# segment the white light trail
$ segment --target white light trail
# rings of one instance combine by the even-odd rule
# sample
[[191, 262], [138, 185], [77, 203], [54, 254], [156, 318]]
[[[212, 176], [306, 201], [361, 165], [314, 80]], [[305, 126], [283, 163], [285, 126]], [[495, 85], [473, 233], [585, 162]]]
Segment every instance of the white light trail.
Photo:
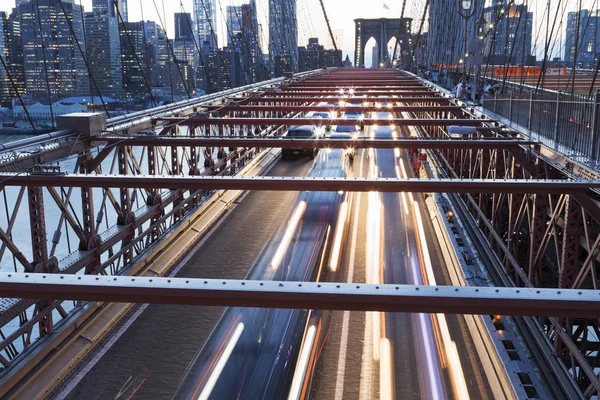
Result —
[[343, 236], [345, 225], [346, 227], [348, 212], [348, 202], [345, 201], [341, 204], [336, 225], [329, 264], [330, 270], [334, 272], [337, 271], [341, 250]]
[[316, 335], [316, 325], [311, 325], [307, 331], [307, 332], [297, 364], [292, 383], [288, 397], [288, 400], [299, 400], [302, 393], [303, 384], [307, 371], [308, 364], [314, 342]]
[[[450, 378], [452, 379], [453, 388], [459, 399], [469, 399], [469, 395], [462, 367], [455, 343], [451, 338], [446, 318], [444, 314], [435, 314], [438, 324], [443, 345], [442, 351], [446, 354], [446, 358], [449, 365]], [[436, 286], [436, 282], [426, 239], [419, 206], [415, 201], [414, 205], [415, 217], [417, 225], [416, 229], [418, 234], [423, 257], [423, 264], [428, 285]]]
[[273, 271], [276, 271], [279, 267], [285, 255], [301, 219], [306, 209], [307, 205], [305, 201], [299, 203], [290, 220], [287, 228], [280, 245], [277, 250], [271, 262], [271, 267]]
[[[407, 216], [409, 213], [409, 211], [407, 199], [405, 192], [400, 192], [400, 195], [402, 199], [402, 202], [405, 213]], [[400, 171], [397, 164], [395, 167], [396, 174], [398, 178], [402, 178], [401, 177]]]
[[198, 400], [207, 400], [212, 392], [216, 383], [232, 353], [244, 329], [244, 324], [240, 322], [237, 326], [230, 340], [216, 365], [212, 373], [203, 389], [198, 398]]
[[[401, 161], [400, 165], [402, 173], [402, 177], [405, 178], [407, 178], [407, 173], [403, 161]], [[414, 203], [414, 199], [412, 193], [413, 192], [408, 192], [408, 197], [410, 201], [410, 205]]]
[[381, 338], [379, 343], [380, 349], [380, 398], [382, 400], [392, 400], [394, 397], [394, 389], [392, 353], [390, 341], [386, 338]]

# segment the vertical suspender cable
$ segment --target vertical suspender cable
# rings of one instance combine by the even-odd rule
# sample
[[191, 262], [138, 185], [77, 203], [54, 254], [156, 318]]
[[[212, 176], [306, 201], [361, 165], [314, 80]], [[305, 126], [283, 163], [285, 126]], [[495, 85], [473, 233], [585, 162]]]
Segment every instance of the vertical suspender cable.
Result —
[[331, 27], [324, 4], [323, 0], [319, 0], [328, 29], [337, 58], [339, 63], [339, 68], [343, 67], [343, 65], [342, 58], [337, 46]]
[[59, 0], [60, 7], [61, 7], [64, 17], [69, 27], [72, 37], [75, 42], [82, 57], [87, 70], [91, 81], [94, 87], [98, 94], [107, 117], [110, 117], [109, 113], [101, 93], [97, 85], [93, 75], [90, 69], [87, 58], [84, 53], [82, 48], [76, 35], [71, 21], [68, 16], [64, 7], [63, 0]]
[[10, 83], [17, 96], [22, 107], [34, 132], [34, 135], [38, 133], [35, 127], [35, 125], [25, 105], [21, 95], [14, 81], [6, 63], [1, 53], [0, 54], [0, 61], [4, 68]]
[[[49, 81], [47, 63], [46, 55], [45, 50], [45, 46], [43, 33], [40, 10], [39, 4], [39, 0], [36, 0], [36, 11], [38, 22], [39, 31], [39, 35], [41, 42], [41, 46], [42, 52], [46, 84], [47, 89], [48, 93], [48, 97], [50, 113], [52, 128], [55, 128], [52, 100]], [[35, 30], [35, 23], [34, 21], [34, 32]], [[31, 3], [32, 9], [33, 7], [33, 3]]]

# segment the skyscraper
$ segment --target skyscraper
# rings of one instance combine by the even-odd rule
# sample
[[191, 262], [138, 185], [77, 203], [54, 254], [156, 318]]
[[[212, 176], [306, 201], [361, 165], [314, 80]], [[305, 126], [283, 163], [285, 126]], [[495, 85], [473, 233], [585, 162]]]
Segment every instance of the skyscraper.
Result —
[[533, 13], [528, 11], [527, 5], [519, 5], [513, 4], [506, 12], [507, 2], [504, 0], [497, 0], [495, 4], [484, 9], [484, 17], [487, 24], [496, 24], [494, 30], [487, 36], [486, 51], [488, 55], [490, 64], [497, 65], [507, 64], [512, 65], [531, 65], [536, 62], [531, 53], [532, 47], [532, 37]]
[[[81, 53], [76, 43], [77, 39], [85, 55], [85, 46], [81, 8], [73, 3], [63, 1], [62, 5], [66, 13], [66, 18], [63, 12], [59, 0], [38, 0], [19, 4], [19, 9], [23, 50], [25, 82], [27, 91], [32, 94], [35, 100], [47, 102], [75, 95], [89, 95], [89, 76]], [[75, 34], [71, 35], [70, 23]]]
[[240, 50], [238, 42], [234, 44], [234, 38], [237, 34], [242, 32], [242, 6], [227, 6], [226, 13], [226, 20], [228, 40], [228, 46], [235, 46], [239, 52]]
[[193, 21], [190, 13], [174, 13], [174, 18], [175, 40], [187, 38], [192, 42], [193, 35], [193, 31], [192, 27]]
[[[564, 61], [570, 68], [575, 61], [575, 54], [577, 54], [577, 66], [584, 68], [595, 68], [600, 54], [600, 36], [598, 32], [600, 25], [600, 10], [593, 11], [587, 10], [581, 10], [581, 12], [569, 12], [567, 20]], [[578, 38], [578, 42], [576, 45], [576, 38]]]
[[274, 69], [285, 72], [285, 68], [291, 68], [291, 72], [298, 72], [298, 48], [297, 43], [298, 37], [296, 11], [296, 0], [269, 0], [269, 33], [270, 37], [269, 44], [269, 50], [271, 57], [280, 67]]
[[0, 106], [10, 106], [12, 98], [16, 96], [14, 88], [22, 94], [24, 90], [23, 73], [23, 62], [20, 26], [15, 9], [8, 17], [5, 12], [0, 12], [0, 55], [7, 66], [8, 74], [0, 64]]
[[119, 98], [124, 94], [121, 59], [121, 49], [119, 31], [119, 20], [117, 11], [112, 0], [94, 0], [93, 11], [85, 14], [87, 52], [87, 56], [90, 73], [93, 77], [92, 94]]
[[[457, 64], [464, 56], [466, 50], [464, 46], [465, 40], [464, 33], [465, 19], [460, 16], [459, 11], [460, 2], [445, 0], [430, 0], [429, 23], [429, 42], [435, 44], [427, 48], [427, 58], [431, 64]], [[473, 0], [472, 5], [474, 11], [472, 17], [468, 19], [467, 43], [473, 37], [477, 23], [485, 4], [485, 0]], [[400, 48], [396, 50], [396, 54], [403, 54], [404, 51], [411, 52], [411, 45], [408, 43], [399, 43]], [[404, 57], [398, 58], [405, 62]]]
[[148, 86], [152, 86], [152, 69], [154, 62], [153, 46], [146, 43], [145, 30], [145, 23], [142, 21], [138, 22], [127, 22], [121, 26], [120, 33], [121, 59], [123, 82], [123, 88], [127, 97], [135, 97], [148, 95]]
[[121, 16], [123, 20], [123, 22], [128, 22], [128, 9], [127, 0], [117, 0], [119, 1]]
[[106, 14], [110, 17], [119, 18], [119, 13], [123, 20], [123, 21], [127, 21], [126, 15], [127, 13], [127, 0], [92, 0], [92, 7], [93, 11], [102, 14]]
[[194, 18], [196, 22], [196, 32], [199, 45], [203, 49], [213, 49], [217, 48], [217, 38], [216, 31], [217, 33], [216, 14], [216, 0], [194, 0]]

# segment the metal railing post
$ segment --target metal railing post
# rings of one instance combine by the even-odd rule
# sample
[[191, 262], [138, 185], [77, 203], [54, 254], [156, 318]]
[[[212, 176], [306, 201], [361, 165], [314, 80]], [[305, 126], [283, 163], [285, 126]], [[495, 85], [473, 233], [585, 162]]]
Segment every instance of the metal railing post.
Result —
[[530, 92], [529, 107], [528, 119], [527, 128], [529, 132], [530, 138], [531, 136], [532, 123], [533, 109], [533, 92]]
[[555, 123], [554, 132], [554, 137], [553, 137], [555, 148], [557, 147], [558, 143], [558, 131], [559, 127], [560, 109], [560, 96], [561, 92], [559, 91], [557, 92], [556, 105]]
[[597, 89], [594, 98], [592, 119], [591, 130], [592, 128], [591, 137], [591, 158], [594, 160], [598, 160], [599, 137], [600, 121], [600, 89]]
[[514, 91], [510, 93], [509, 102], [509, 113], [508, 117], [509, 121], [513, 122], [512, 118], [513, 114], [513, 101]]
[[494, 93], [494, 110], [493, 108], [494, 113], [497, 113], [497, 93]]

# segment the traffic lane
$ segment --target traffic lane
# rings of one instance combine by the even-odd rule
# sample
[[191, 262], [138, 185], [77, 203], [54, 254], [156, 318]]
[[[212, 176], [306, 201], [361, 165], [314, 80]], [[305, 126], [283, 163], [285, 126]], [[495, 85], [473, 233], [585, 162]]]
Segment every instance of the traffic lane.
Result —
[[[333, 311], [331, 315], [331, 322], [325, 343], [319, 350], [317, 367], [313, 374], [313, 384], [311, 389], [310, 398], [317, 399], [331, 399], [335, 400], [358, 399], [361, 387], [361, 376], [368, 373], [370, 378], [376, 371], [363, 371], [362, 365], [363, 361], [365, 317], [365, 312]], [[334, 281], [366, 283], [366, 246], [367, 198], [365, 193], [354, 193], [352, 197], [348, 230], [340, 261], [340, 268], [333, 278]], [[358, 150], [354, 162], [348, 166], [349, 176], [363, 177], [368, 175], [367, 150]]]
[[[416, 256], [414, 245], [409, 239], [408, 229], [412, 229], [412, 224], [401, 203], [401, 196], [396, 193], [379, 193], [383, 209], [383, 267], [385, 283], [393, 283], [408, 284], [410, 279], [407, 272], [407, 268]], [[415, 373], [418, 365], [413, 322], [411, 314], [403, 313], [385, 313], [385, 336], [389, 339], [392, 350], [393, 374], [393, 386], [396, 394], [408, 399], [420, 399], [419, 374]], [[393, 150], [379, 150], [375, 152], [377, 160], [376, 164], [380, 175], [380, 177], [396, 178], [396, 160]], [[391, 129], [380, 127], [375, 132], [375, 137], [392, 137]], [[379, 356], [384, 357], [384, 353]]]
[[[482, 363], [479, 358], [474, 344], [464, 318], [462, 315], [449, 314], [445, 316], [452, 340], [456, 343], [457, 349], [465, 378], [465, 382], [471, 399], [493, 399], [494, 397], [485, 374]], [[431, 220], [428, 216], [428, 213], [423, 210], [422, 215], [423, 226], [431, 260], [433, 266], [440, 265], [445, 265], [443, 253], [434, 233], [435, 229]], [[434, 268], [434, 276], [438, 285], [451, 285], [451, 281], [447, 268]], [[421, 199], [420, 204], [424, 204], [424, 194], [419, 194], [415, 197]]]
[[[126, 398], [136, 391], [137, 398], [170, 399], [187, 367], [212, 330], [224, 308], [162, 305], [149, 305], [103, 355], [97, 354], [92, 357], [99, 359], [68, 395], [68, 399], [113, 397], [121, 392]], [[297, 196], [296, 192], [258, 192], [251, 192], [234, 207], [199, 247], [193, 250], [193, 254], [176, 276], [199, 278], [232, 279], [243, 279], [266, 243], [280, 227], [281, 221], [287, 218]], [[312, 165], [312, 159], [277, 162], [267, 175], [275, 176], [305, 176]]]
[[[226, 311], [226, 321], [234, 319], [240, 321], [245, 328], [216, 383], [210, 397], [216, 399], [244, 397], [249, 398], [282, 397], [289, 382], [290, 372], [295, 367], [295, 358], [302, 335], [307, 312], [303, 310], [284, 310], [256, 309], [233, 308]], [[305, 224], [301, 226], [297, 239], [290, 246], [288, 252], [291, 256], [285, 259], [274, 277], [294, 281], [304, 281], [310, 279], [311, 271], [319, 259], [318, 243], [324, 238], [325, 230], [322, 224]], [[208, 351], [205, 357], [198, 360], [198, 369], [203, 370], [210, 369], [216, 362], [223, 344], [218, 341], [226, 339], [226, 334], [215, 335], [216, 347]], [[197, 396], [185, 396], [185, 398], [197, 398]], [[226, 326], [231, 324], [225, 321]], [[268, 264], [264, 265], [269, 270]]]
[[[445, 316], [451, 338], [456, 344], [468, 391], [471, 399], [487, 399], [494, 397], [484, 372], [483, 367], [478, 356], [469, 331], [463, 316], [451, 314]], [[412, 198], [420, 204], [422, 223], [429, 253], [429, 257], [433, 266], [434, 276], [438, 285], [450, 285], [451, 282], [442, 251], [438, 241], [436, 232], [425, 206], [426, 195], [422, 193], [414, 193]], [[400, 162], [404, 163], [406, 172], [408, 177], [414, 177], [415, 175], [411, 167], [410, 154], [405, 149], [401, 154]], [[408, 223], [413, 225], [412, 218]], [[414, 212], [412, 208], [409, 208], [410, 212]]]
[[[242, 395], [249, 398], [282, 397], [289, 383], [306, 321], [306, 312], [289, 310], [259, 310], [239, 308], [229, 308], [225, 313], [207, 346], [199, 353], [177, 394], [176, 398], [196, 398], [199, 394], [203, 398], [230, 398]], [[328, 224], [336, 224], [338, 205], [342, 196], [336, 192], [303, 192], [299, 197], [293, 215], [300, 216], [299, 222], [285, 224], [267, 245], [252, 269], [249, 279], [267, 279], [305, 281], [315, 278], [322, 259], [321, 252], [328, 235]], [[310, 173], [311, 176], [341, 176], [343, 172], [340, 161], [341, 151], [321, 152]], [[229, 341], [231, 327], [237, 324], [241, 327], [234, 343]], [[230, 349], [223, 354], [223, 348]], [[239, 377], [232, 380], [228, 377]]]

